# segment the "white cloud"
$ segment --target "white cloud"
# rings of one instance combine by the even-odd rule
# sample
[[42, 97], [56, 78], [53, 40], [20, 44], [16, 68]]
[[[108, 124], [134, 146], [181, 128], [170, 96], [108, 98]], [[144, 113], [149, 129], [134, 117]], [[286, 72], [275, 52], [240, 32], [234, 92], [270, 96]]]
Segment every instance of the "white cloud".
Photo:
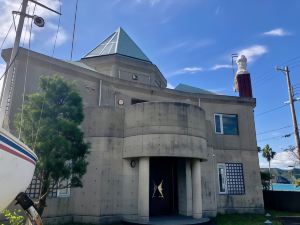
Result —
[[162, 52], [165, 53], [169, 53], [177, 51], [179, 52], [180, 51], [188, 52], [192, 51], [212, 45], [212, 44], [216, 42], [212, 39], [208, 38], [204, 38], [196, 41], [191, 40], [187, 41], [183, 41], [166, 47], [167, 48], [162, 49]]
[[1, 78], [4, 72], [5, 72], [6, 66], [5, 64], [0, 64], [0, 76]]
[[160, 21], [160, 24], [165, 24], [170, 22], [172, 18], [171, 17], [167, 17], [163, 19]]
[[268, 51], [267, 47], [262, 45], [254, 45], [247, 48], [243, 49], [242, 49], [238, 51], [238, 55], [245, 55], [247, 58], [248, 62], [252, 62], [258, 58], [259, 57], [267, 53]]
[[167, 47], [163, 49], [162, 48], [162, 52], [167, 53], [169, 53], [181, 48], [182, 48], [188, 45], [188, 42], [186, 41], [182, 42], [181, 42]]
[[4, 64], [0, 64], [0, 78], [1, 76], [0, 85], [0, 94], [2, 91], [2, 89], [4, 77], [2, 77], [5, 71], [6, 67], [6, 65]]
[[172, 85], [173, 84], [168, 83], [167, 84], [167, 88], [172, 89], [176, 88]]
[[[0, 19], [0, 30], [1, 30], [0, 35], [0, 39], [1, 41], [4, 39], [7, 32], [11, 24], [12, 20], [12, 11], [14, 10], [18, 10], [20, 5], [20, 2], [15, 0], [0, 0], [0, 12], [1, 10]], [[8, 44], [12, 44], [14, 39], [14, 33], [13, 29], [15, 28], [12, 28], [12, 30], [9, 34], [6, 41], [7, 44], [5, 46]]]
[[[59, 46], [63, 44], [67, 41], [69, 37], [66, 32], [64, 28], [62, 27], [59, 28], [59, 33], [58, 33], [56, 42], [56, 46]], [[51, 30], [51, 37], [48, 42], [49, 45], [53, 45], [56, 37], [57, 27], [58, 26], [52, 23], [49, 23], [48, 26], [49, 30]]]
[[294, 166], [297, 161], [297, 158], [295, 152], [284, 151], [276, 154], [273, 160], [271, 160], [271, 163], [272, 167], [281, 168], [288, 168], [290, 166]]
[[222, 88], [210, 89], [207, 90], [216, 94], [223, 95], [227, 93], [225, 92], [229, 90], [228, 89], [224, 87], [225, 88], [220, 87]]
[[137, 3], [148, 3], [152, 6], [154, 6], [154, 5], [159, 3], [162, 1], [160, 0], [136, 0]]
[[218, 15], [220, 12], [221, 8], [220, 4], [216, 9], [215, 11], [215, 15]]
[[[13, 20], [12, 11], [18, 11], [20, 8], [20, 0], [0, 0], [0, 12], [1, 10], [0, 19], [0, 40], [3, 40]], [[50, 11], [39, 6], [37, 6], [34, 14], [43, 17], [45, 20], [46, 25], [43, 29], [37, 28], [33, 25], [31, 37], [32, 41], [38, 33], [42, 31], [50, 36], [50, 40], [53, 33], [53, 29], [47, 29], [47, 24], [51, 24], [51, 20], [57, 20], [58, 15]], [[26, 19], [24, 23], [23, 33], [21, 39], [21, 44], [28, 44], [29, 40], [29, 34], [31, 19]], [[47, 0], [40, 0], [39, 2], [55, 10], [59, 11], [59, 1]], [[5, 43], [4, 47], [8, 47], [12, 46], [15, 36], [14, 26], [8, 36]], [[63, 43], [65, 41], [66, 33], [63, 29], [61, 35], [60, 33], [58, 39], [59, 43]], [[26, 12], [31, 15], [33, 14], [34, 4], [29, 2], [28, 9], [30, 11]], [[18, 20], [18, 15], [15, 19], [17, 26]]]
[[276, 28], [278, 29], [274, 29], [263, 33], [263, 35], [268, 36], [279, 36], [279, 37], [283, 36], [287, 36], [293, 34], [287, 31], [282, 28]]
[[181, 69], [177, 71], [177, 74], [192, 74], [203, 71], [203, 68], [201, 67], [188, 67]]
[[[274, 158], [274, 159], [271, 160], [271, 168], [289, 169], [289, 166], [297, 166], [297, 160], [298, 162], [296, 151], [292, 152], [288, 151], [283, 151], [281, 152], [277, 152], [277, 153]], [[268, 168], [268, 163], [265, 159], [261, 160], [260, 158], [260, 167], [263, 168]]]
[[68, 40], [68, 36], [66, 32], [63, 28], [61, 28], [59, 33], [58, 34], [56, 42], [57, 47], [58, 46], [63, 44]]
[[231, 69], [232, 67], [232, 65], [228, 64], [216, 64], [212, 67], [211, 68], [210, 70], [214, 70], [225, 69]]

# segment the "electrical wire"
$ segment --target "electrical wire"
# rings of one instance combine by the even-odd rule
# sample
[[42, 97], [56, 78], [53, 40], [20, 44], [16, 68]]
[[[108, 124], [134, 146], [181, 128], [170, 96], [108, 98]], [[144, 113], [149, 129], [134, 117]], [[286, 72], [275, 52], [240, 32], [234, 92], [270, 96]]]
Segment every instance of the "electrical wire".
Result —
[[288, 128], [293, 127], [293, 125], [289, 125], [287, 126], [286, 126], [279, 128], [268, 130], [261, 132], [260, 132], [255, 135], [259, 136], [257, 135], [262, 135], [272, 132], [284, 129]]
[[294, 66], [292, 65], [299, 64], [300, 62], [300, 60], [296, 60], [298, 61], [294, 61], [293, 63], [288, 64], [289, 67]]
[[[253, 86], [258, 87], [264, 86], [266, 83], [266, 81], [268, 81], [272, 79], [277, 76], [273, 76], [275, 71], [272, 69], [270, 69], [260, 75], [258, 75], [256, 79], [253, 79]], [[294, 64], [300, 62], [300, 56], [296, 56], [292, 58], [282, 62], [278, 65], [281, 66], [288, 64], [288, 66], [294, 66]], [[293, 67], [289, 67], [291, 68], [295, 68], [299, 66], [300, 66], [300, 64], [298, 64]]]
[[284, 135], [280, 135], [272, 137], [259, 140], [256, 141], [259, 142], [260, 142], [273, 139], [283, 138], [287, 138], [291, 137], [292, 134], [294, 134], [294, 132], [290, 133]]
[[13, 24], [12, 22], [2, 42], [0, 47], [0, 51], [2, 51], [2, 49], [7, 38], [13, 26]]
[[299, 64], [293, 65], [290, 67], [289, 68], [291, 69], [296, 68], [300, 66], [300, 62]]
[[[29, 18], [27, 17], [25, 17], [26, 24], [25, 26], [25, 30], [22, 43], [22, 47], [25, 47], [25, 43], [27, 35], [27, 31], [30, 25]], [[30, 5], [26, 6], [28, 7], [27, 10], [27, 15], [29, 14], [30, 10]]]
[[[16, 16], [17, 15], [13, 15], [13, 20], [4, 38], [2, 42], [0, 47], [0, 51], [2, 51], [2, 49], [7, 38], [14, 24], [14, 20]], [[20, 11], [20, 10], [22, 6], [22, 2], [19, 7], [18, 11]]]
[[256, 114], [256, 116], [260, 116], [274, 111], [282, 108], [287, 106], [289, 104], [285, 104], [280, 106], [279, 106], [268, 110], [258, 114]]
[[[61, 22], [61, 16], [62, 15], [59, 15], [58, 25], [57, 28], [55, 37], [54, 42], [54, 44], [52, 52], [52, 56], [53, 58], [56, 48], [57, 40], [60, 28]], [[57, 0], [59, 1], [60, 11], [60, 13], [61, 14], [61, 0]]]
[[74, 42], [75, 37], [76, 25], [77, 17], [78, 5], [78, 1], [80, 0], [76, 0], [76, 4], [75, 13], [73, 27], [72, 42], [71, 53], [70, 60], [74, 59], [73, 58]]
[[10, 68], [14, 63], [16, 58], [17, 58], [19, 52], [19, 48], [15, 56], [9, 65], [6, 69], [5, 71], [0, 78], [0, 80], [5, 76]]
[[[36, 134], [34, 139], [33, 150], [35, 149], [37, 141], [37, 139], [39, 132], [41, 120], [43, 114], [45, 102], [46, 96], [45, 94], [43, 97], [43, 100], [41, 110], [39, 117], [37, 129]], [[59, 1], [60, 8], [60, 12], [58, 22], [56, 33], [53, 46], [52, 53], [52, 57], [53, 57], [55, 52], [57, 41], [58, 34], [60, 29], [61, 21], [61, 0], [57, 0]], [[46, 89], [48, 88], [49, 80], [49, 78], [46, 84]], [[50, 66], [51, 68], [51, 64], [49, 64]]]
[[296, 56], [280, 64], [280, 66], [284, 65], [285, 64], [289, 64], [294, 61], [297, 60], [295, 61], [300, 60], [300, 56]]
[[[33, 24], [33, 20], [31, 20], [29, 34], [28, 44], [27, 55], [25, 71], [24, 83], [23, 88], [22, 100], [21, 111], [20, 125], [19, 134], [19, 140], [21, 137], [22, 128], [23, 122], [23, 118], [24, 106], [25, 98], [26, 88], [27, 78], [28, 72], [29, 58], [31, 47], [31, 40]], [[34, 15], [36, 8], [36, 4], [35, 4], [33, 9], [33, 13], [32, 14]], [[29, 6], [28, 9], [29, 11]], [[26, 36], [25, 34], [24, 37]], [[25, 38], [24, 39], [25, 41]]]
[[[17, 15], [13, 15], [13, 20], [6, 34], [4, 39], [3, 40], [1, 44], [0, 51], [2, 51], [2, 49], [9, 34], [14, 24], [14, 20], [16, 16]], [[0, 80], [5, 76], [7, 72], [14, 62], [18, 54], [18, 51], [16, 55], [10, 64], [6, 69], [4, 73], [1, 75]], [[22, 2], [19, 7], [18, 11], [20, 11], [20, 10], [22, 6]]]

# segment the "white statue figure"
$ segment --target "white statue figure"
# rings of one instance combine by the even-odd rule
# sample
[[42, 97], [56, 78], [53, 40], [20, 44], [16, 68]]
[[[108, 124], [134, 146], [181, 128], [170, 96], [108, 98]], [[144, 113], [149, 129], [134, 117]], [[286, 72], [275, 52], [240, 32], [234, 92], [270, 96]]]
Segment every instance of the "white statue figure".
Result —
[[239, 91], [239, 89], [237, 79], [237, 75], [242, 74], [248, 74], [247, 67], [247, 58], [243, 55], [239, 55], [237, 59], [236, 60], [237, 65], [238, 67], [237, 72], [235, 76], [234, 83], [234, 91]]
[[237, 74], [246, 74], [248, 73], [247, 68], [247, 59], [244, 55], [240, 55], [236, 60], [236, 62], [238, 66]]

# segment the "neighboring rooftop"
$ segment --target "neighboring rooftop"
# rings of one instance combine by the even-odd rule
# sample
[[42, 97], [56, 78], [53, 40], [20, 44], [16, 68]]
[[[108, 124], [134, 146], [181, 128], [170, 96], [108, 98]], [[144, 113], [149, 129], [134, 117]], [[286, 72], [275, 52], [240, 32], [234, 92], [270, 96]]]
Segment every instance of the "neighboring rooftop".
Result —
[[95, 48], [82, 58], [87, 58], [101, 56], [115, 54], [125, 55], [126, 56], [150, 62], [149, 58], [147, 57], [137, 45], [121, 27], [120, 27], [102, 42]]
[[180, 83], [180, 84], [175, 87], [174, 90], [176, 90], [190, 93], [205, 94], [212, 94], [217, 95], [217, 93], [209, 91], [199, 88]]

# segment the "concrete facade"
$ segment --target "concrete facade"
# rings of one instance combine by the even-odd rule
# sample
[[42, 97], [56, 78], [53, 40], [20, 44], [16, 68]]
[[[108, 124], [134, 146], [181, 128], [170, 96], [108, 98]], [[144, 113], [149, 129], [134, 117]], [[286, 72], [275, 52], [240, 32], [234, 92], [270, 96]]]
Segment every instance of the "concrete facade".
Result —
[[[37, 92], [39, 76], [58, 74], [71, 81], [75, 80], [78, 90], [83, 98], [85, 117], [82, 127], [86, 138], [91, 144], [91, 152], [88, 158], [89, 163], [86, 174], [83, 179], [83, 188], [72, 189], [69, 197], [49, 199], [44, 218], [55, 222], [72, 220], [82, 222], [104, 224], [125, 219], [148, 221], [150, 216], [149, 204], [152, 182], [149, 177], [150, 159], [154, 157], [172, 157], [177, 159], [177, 190], [178, 214], [197, 218], [214, 216], [218, 213], [262, 213], [264, 208], [262, 195], [253, 110], [255, 106], [255, 99], [211, 94], [191, 93], [167, 89], [165, 79], [156, 66], [151, 63], [117, 54], [83, 59], [78, 62], [66, 62], [24, 49], [20, 49], [16, 62], [15, 83], [9, 117], [11, 130], [14, 132], [12, 121], [21, 104], [27, 58], [29, 63], [27, 79], [25, 87], [26, 94]], [[244, 193], [240, 194], [220, 193], [220, 181], [218, 173], [218, 164], [235, 164], [241, 164], [244, 189]], [[215, 113], [238, 115], [238, 135], [216, 134], [215, 129]], [[8, 61], [10, 53], [9, 49], [2, 51], [3, 58]], [[133, 79], [133, 74], [137, 75], [139, 79]]]

